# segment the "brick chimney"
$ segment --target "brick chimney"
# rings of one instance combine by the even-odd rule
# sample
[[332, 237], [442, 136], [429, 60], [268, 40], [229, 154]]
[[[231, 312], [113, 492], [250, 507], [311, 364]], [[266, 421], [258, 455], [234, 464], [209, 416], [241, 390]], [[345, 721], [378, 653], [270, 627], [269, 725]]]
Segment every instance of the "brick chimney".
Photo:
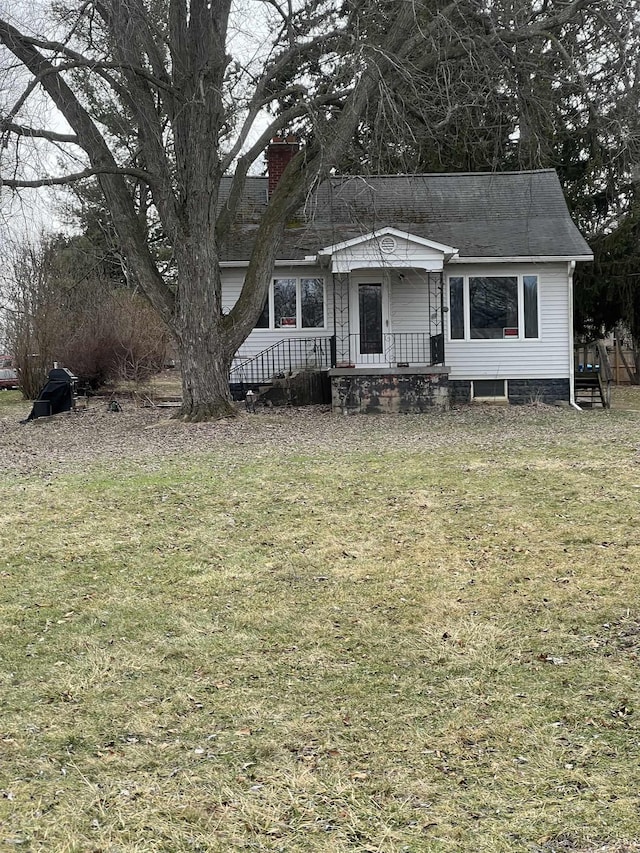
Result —
[[268, 185], [268, 197], [270, 198], [288, 164], [299, 150], [299, 143], [296, 135], [290, 135], [285, 138], [279, 137], [274, 137], [268, 147], [266, 154]]

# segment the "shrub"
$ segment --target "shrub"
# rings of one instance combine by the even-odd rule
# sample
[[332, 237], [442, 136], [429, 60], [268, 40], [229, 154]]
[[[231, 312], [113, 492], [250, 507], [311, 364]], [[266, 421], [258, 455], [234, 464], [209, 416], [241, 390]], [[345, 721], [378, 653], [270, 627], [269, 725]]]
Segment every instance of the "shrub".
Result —
[[43, 239], [35, 246], [24, 246], [14, 255], [6, 302], [10, 304], [6, 333], [7, 345], [20, 372], [23, 395], [30, 400], [37, 396], [54, 361], [68, 368], [84, 383], [95, 389], [104, 383], [122, 379], [144, 381], [163, 367], [169, 343], [169, 334], [157, 313], [144, 297], [109, 276], [96, 263], [86, 271], [78, 260], [86, 257], [70, 247], [69, 241], [59, 238]]

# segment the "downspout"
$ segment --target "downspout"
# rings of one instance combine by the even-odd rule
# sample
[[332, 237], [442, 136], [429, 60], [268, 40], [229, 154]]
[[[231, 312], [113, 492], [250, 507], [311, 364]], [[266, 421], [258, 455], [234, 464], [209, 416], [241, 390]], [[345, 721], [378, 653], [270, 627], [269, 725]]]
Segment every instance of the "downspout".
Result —
[[337, 362], [337, 319], [336, 296], [336, 275], [332, 270], [332, 287], [333, 309], [333, 342], [331, 346], [332, 351], [331, 356], [331, 367], [335, 369]]
[[581, 407], [575, 402], [575, 369], [574, 346], [574, 298], [573, 277], [576, 264], [575, 260], [568, 262], [568, 287], [569, 309], [569, 357], [570, 405], [576, 410], [582, 412]]
[[442, 366], [446, 365], [445, 342], [446, 344], [445, 323], [445, 319], [444, 290], [444, 268], [440, 272], [439, 294], [440, 296], [440, 321], [442, 340]]

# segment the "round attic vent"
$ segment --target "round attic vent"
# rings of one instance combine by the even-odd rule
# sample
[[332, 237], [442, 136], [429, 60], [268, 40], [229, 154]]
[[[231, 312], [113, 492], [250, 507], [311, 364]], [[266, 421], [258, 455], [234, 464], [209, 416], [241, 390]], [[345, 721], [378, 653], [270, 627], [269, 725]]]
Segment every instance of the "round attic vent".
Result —
[[383, 253], [388, 254], [394, 252], [396, 248], [396, 242], [395, 237], [388, 235], [382, 237], [379, 241], [379, 245], [380, 249]]

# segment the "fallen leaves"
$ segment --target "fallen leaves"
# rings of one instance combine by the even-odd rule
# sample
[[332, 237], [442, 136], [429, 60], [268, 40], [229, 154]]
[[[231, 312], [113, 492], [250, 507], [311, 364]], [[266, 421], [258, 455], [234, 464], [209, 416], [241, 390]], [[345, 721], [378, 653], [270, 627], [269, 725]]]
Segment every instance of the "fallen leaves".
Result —
[[542, 653], [537, 656], [537, 660], [546, 663], [556, 666], [560, 666], [567, 663], [566, 659], [562, 657], [549, 654]]
[[355, 781], [363, 781], [369, 778], [369, 773], [366, 771], [360, 770], [354, 772], [350, 774], [350, 778]]

